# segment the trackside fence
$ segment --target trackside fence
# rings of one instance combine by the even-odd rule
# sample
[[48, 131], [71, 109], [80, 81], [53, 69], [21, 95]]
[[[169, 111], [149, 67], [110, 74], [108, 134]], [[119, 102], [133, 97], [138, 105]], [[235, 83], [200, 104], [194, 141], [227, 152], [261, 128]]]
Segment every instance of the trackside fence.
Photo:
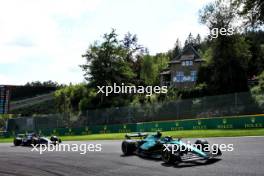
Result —
[[263, 128], [263, 115], [256, 116], [255, 114], [264, 114], [264, 104], [259, 104], [253, 97], [250, 92], [241, 92], [232, 94], [186, 99], [182, 99], [175, 101], [170, 101], [141, 105], [136, 105], [124, 107], [117, 107], [102, 109], [92, 109], [82, 112], [82, 115], [74, 117], [66, 113], [41, 116], [12, 118], [8, 120], [6, 131], [7, 131], [11, 134], [23, 132], [35, 131], [47, 135], [51, 134], [66, 135], [78, 135], [85, 134], [108, 133], [129, 132], [148, 131], [153, 131], [160, 130], [164, 131], [177, 130], [206, 129], [222, 129], [255, 128]]
[[[166, 131], [191, 130], [217, 129], [241, 129], [264, 128], [264, 115], [251, 115], [247, 116], [242, 116], [224, 117], [206, 118], [194, 119], [182, 120], [164, 121], [148, 122], [127, 124], [105, 125], [93, 125], [84, 127], [74, 128], [58, 128], [40, 129], [36, 130], [39, 134], [46, 135], [57, 135], [61, 136], [68, 135], [82, 135], [93, 134], [116, 133], [120, 133], [141, 132], [145, 132]], [[8, 135], [13, 135], [18, 131], [10, 131]], [[21, 132], [28, 132], [22, 130]]]

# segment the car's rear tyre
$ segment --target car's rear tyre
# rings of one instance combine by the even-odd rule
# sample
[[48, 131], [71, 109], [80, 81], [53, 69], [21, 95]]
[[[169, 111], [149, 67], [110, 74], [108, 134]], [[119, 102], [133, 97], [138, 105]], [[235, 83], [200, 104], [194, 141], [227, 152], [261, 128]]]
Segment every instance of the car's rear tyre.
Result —
[[125, 156], [130, 155], [131, 155], [135, 152], [136, 148], [136, 143], [134, 141], [130, 141], [126, 140], [127, 141], [123, 141], [121, 147], [122, 151]]
[[32, 145], [37, 146], [39, 144], [39, 140], [36, 138], [34, 139], [33, 139], [31, 144], [34, 144]]
[[216, 156], [221, 156], [222, 154], [221, 150], [216, 146], [214, 146], [213, 150], [216, 151], [217, 150]]
[[61, 139], [56, 136], [51, 136], [50, 140], [55, 144], [57, 144], [61, 143]]
[[21, 139], [17, 139], [15, 138], [13, 142], [14, 144], [14, 146], [18, 146], [22, 144], [22, 140]]

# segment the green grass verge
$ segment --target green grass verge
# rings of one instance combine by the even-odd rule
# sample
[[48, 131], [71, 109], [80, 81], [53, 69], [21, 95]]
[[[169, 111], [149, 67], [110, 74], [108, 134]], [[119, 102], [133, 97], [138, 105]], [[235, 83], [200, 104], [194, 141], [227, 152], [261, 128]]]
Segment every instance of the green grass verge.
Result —
[[[229, 137], [250, 136], [264, 136], [264, 129], [262, 128], [260, 129], [250, 129], [230, 130], [194, 130], [174, 131], [169, 131], [163, 132], [164, 137], [165, 136], [171, 136], [175, 138], [181, 137], [182, 138], [193, 138], [214, 137]], [[108, 134], [93, 134], [89, 135], [71, 136], [61, 136], [62, 141], [74, 141], [95, 140], [117, 140], [124, 139], [124, 137], [125, 133], [112, 133]], [[11, 138], [0, 138], [0, 143], [4, 143], [11, 142], [14, 140]]]
[[13, 138], [0, 138], [0, 143], [6, 143], [13, 142]]

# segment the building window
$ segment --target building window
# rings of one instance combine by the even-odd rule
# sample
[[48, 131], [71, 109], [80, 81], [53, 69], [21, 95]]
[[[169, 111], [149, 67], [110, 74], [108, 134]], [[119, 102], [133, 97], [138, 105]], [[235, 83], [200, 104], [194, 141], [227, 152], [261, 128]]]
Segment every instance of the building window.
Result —
[[184, 66], [192, 66], [193, 65], [193, 61], [189, 60], [185, 60], [187, 61], [182, 61], [181, 65]]
[[181, 64], [183, 66], [185, 66], [185, 61], [182, 61]]
[[175, 82], [183, 82], [184, 73], [182, 71], [178, 71], [177, 73], [176, 71], [176, 77], [174, 79]]
[[191, 71], [191, 81], [195, 82], [197, 78], [197, 71]]

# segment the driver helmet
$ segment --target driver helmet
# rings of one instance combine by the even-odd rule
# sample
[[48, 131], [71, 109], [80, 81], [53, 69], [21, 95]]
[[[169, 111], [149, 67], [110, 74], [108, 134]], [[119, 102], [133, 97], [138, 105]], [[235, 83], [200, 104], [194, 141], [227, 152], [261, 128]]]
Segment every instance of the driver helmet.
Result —
[[159, 131], [158, 130], [156, 135], [159, 139], [162, 135], [163, 134]]

